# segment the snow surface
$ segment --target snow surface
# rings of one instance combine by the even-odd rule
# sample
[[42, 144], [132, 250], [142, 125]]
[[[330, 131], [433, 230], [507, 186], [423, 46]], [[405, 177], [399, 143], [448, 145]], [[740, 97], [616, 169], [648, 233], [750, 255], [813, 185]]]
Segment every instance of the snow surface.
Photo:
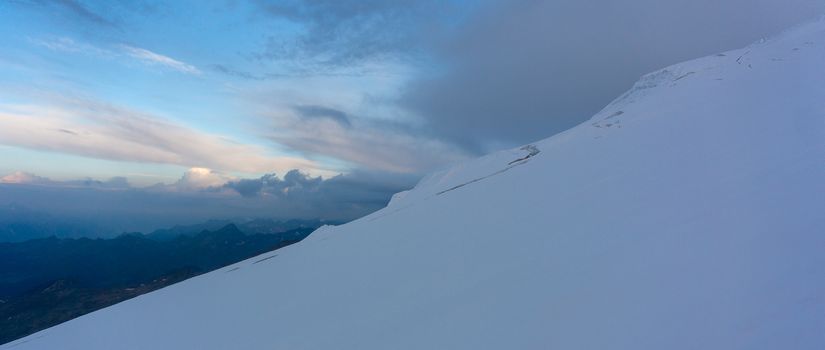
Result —
[[586, 123], [525, 148], [496, 153], [426, 177], [415, 189], [395, 196], [387, 208], [346, 225], [322, 228], [302, 242], [101, 310], [1, 347], [5, 349], [707, 349], [825, 349], [825, 22], [819, 21], [745, 48], [673, 66], [649, 75]]

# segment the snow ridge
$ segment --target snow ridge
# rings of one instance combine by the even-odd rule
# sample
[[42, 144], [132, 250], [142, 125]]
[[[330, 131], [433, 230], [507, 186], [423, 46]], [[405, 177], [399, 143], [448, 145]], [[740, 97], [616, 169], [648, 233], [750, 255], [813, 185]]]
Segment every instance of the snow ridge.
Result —
[[817, 21], [745, 48], [678, 64], [650, 74], [590, 120], [560, 134], [518, 149], [499, 152], [429, 175], [412, 190], [397, 194], [385, 209], [345, 225], [321, 228], [302, 242], [107, 308], [0, 347], [4, 349], [389, 349], [733, 349], [825, 349], [825, 214], [825, 33], [825, 21]]

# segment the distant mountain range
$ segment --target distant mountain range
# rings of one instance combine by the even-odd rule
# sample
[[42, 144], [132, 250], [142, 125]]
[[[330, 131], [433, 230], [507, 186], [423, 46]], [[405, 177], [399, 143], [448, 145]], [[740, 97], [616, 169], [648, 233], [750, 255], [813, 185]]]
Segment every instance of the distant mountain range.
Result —
[[4, 343], [95, 310], [203, 273], [300, 241], [321, 224], [317, 221], [288, 221], [252, 220], [239, 225], [217, 221], [156, 231], [146, 235], [137, 233], [127, 234], [111, 239], [90, 239], [44, 238], [15, 243], [0, 243], [0, 343]]
[[192, 225], [181, 225], [166, 229], [159, 229], [145, 235], [148, 238], [155, 240], [161, 241], [173, 239], [179, 236], [190, 236], [195, 235], [204, 231], [212, 231], [220, 229], [228, 225], [233, 224], [242, 232], [248, 235], [263, 234], [281, 234], [288, 231], [310, 228], [314, 229], [326, 224], [337, 225], [343, 222], [330, 222], [318, 220], [297, 220], [297, 219], [282, 221], [270, 219], [257, 218], [255, 219], [219, 220], [212, 220], [204, 223]]
[[107, 236], [103, 233], [111, 233], [111, 228], [100, 222], [75, 218], [63, 218], [15, 204], [0, 206], [0, 242], [19, 242], [34, 239], [52, 237], [65, 238], [98, 237]]
[[[0, 205], [0, 242], [21, 242], [29, 240], [53, 237], [60, 238], [114, 238], [125, 231], [117, 229], [118, 225], [111, 222], [104, 217], [84, 218], [61, 216], [15, 204]], [[214, 220], [192, 225], [180, 225], [169, 228], [158, 229], [145, 235], [150, 238], [160, 240], [168, 240], [180, 235], [194, 235], [204, 230], [215, 231], [231, 223], [236, 224], [242, 232], [249, 234], [265, 234], [276, 233], [299, 228], [318, 227], [324, 224], [339, 224], [343, 222], [329, 222], [316, 219], [310, 220], [277, 220], [266, 218], [231, 218], [233, 219]]]

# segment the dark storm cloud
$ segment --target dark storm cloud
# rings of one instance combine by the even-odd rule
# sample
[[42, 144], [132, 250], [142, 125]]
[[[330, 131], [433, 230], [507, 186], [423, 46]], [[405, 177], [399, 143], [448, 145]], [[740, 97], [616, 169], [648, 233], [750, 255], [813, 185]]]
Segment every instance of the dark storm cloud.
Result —
[[267, 182], [270, 175], [266, 175], [259, 179], [242, 179], [225, 184], [224, 187], [231, 189], [235, 191], [239, 194], [244, 197], [257, 197], [260, 193]]
[[339, 110], [322, 106], [312, 105], [303, 105], [299, 106], [294, 106], [293, 109], [302, 119], [328, 119], [333, 121], [346, 128], [350, 128], [352, 125], [349, 116], [345, 113]]
[[603, 1], [556, 0], [552, 1], [501, 1], [473, 18], [454, 35], [444, 36], [432, 53], [443, 66], [443, 74], [430, 78], [419, 78], [409, 85], [401, 103], [427, 120], [440, 137], [454, 141], [468, 150], [482, 152], [501, 146], [514, 146], [550, 136], [585, 120], [627, 89], [642, 75], [678, 62], [744, 46], [825, 12], [825, 2], [817, 0], [663, 0]]

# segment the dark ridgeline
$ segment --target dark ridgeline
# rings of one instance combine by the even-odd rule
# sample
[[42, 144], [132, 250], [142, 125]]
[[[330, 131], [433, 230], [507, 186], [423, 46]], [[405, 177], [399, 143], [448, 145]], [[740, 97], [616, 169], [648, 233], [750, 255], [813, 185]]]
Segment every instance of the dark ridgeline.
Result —
[[244, 233], [233, 223], [216, 230], [204, 230], [196, 234], [187, 233], [186, 229], [154, 235], [126, 234], [113, 239], [68, 239], [48, 238], [16, 243], [0, 243], [0, 344], [5, 343], [96, 310], [230, 264], [301, 241], [318, 226], [294, 228], [279, 232], [257, 233], [263, 231], [252, 228]]

